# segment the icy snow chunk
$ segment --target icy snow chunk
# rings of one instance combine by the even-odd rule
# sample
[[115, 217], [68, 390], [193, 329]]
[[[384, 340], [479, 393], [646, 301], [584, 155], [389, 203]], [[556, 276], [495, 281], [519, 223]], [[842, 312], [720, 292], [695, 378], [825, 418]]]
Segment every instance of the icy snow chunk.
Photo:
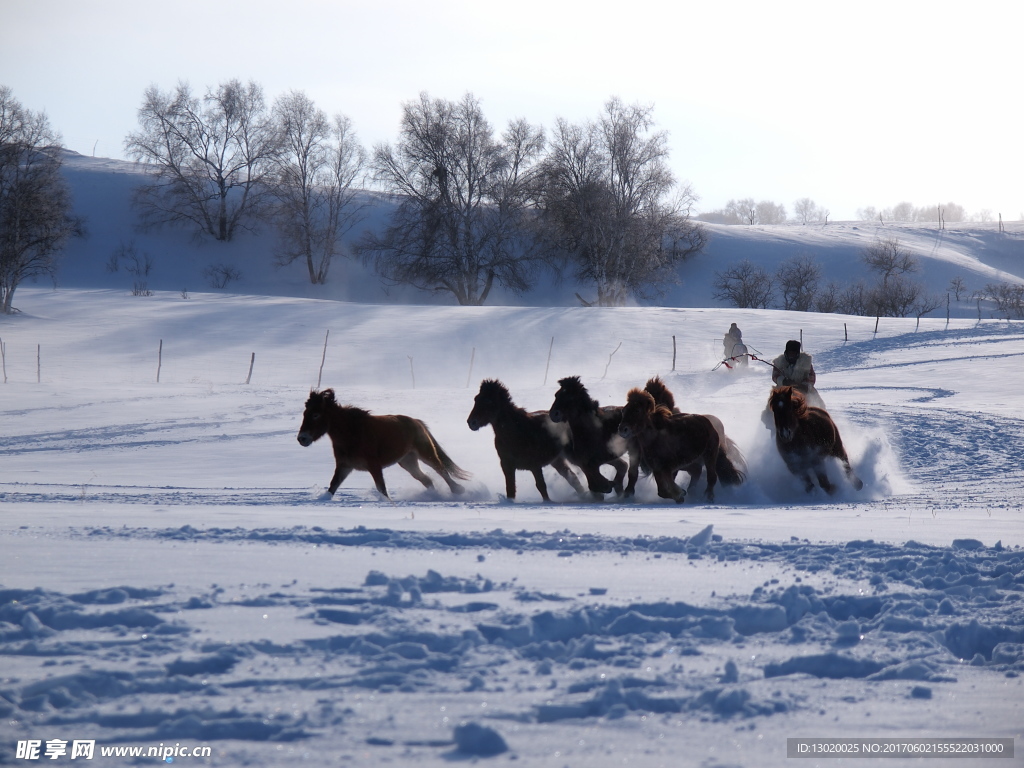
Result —
[[748, 635], [765, 632], [777, 632], [785, 629], [788, 625], [786, 611], [779, 605], [764, 606], [756, 605], [740, 605], [728, 612], [734, 622], [735, 630], [741, 634]]
[[454, 727], [454, 739], [456, 743], [458, 752], [466, 755], [487, 757], [497, 755], [508, 751], [508, 747], [502, 736], [495, 730], [475, 722], [471, 722]]

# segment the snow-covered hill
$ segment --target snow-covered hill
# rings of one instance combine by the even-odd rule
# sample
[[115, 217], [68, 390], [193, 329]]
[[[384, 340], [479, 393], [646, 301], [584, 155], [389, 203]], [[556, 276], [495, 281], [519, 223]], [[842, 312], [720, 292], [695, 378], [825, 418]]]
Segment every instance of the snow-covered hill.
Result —
[[[26, 288], [18, 292], [20, 314], [0, 318], [5, 383], [0, 384], [0, 762], [18, 764], [18, 746], [69, 761], [74, 740], [94, 740], [100, 749], [155, 747], [178, 762], [202, 765], [443, 765], [490, 756], [524, 765], [785, 766], [789, 738], [1002, 739], [1017, 752], [997, 764], [1020, 765], [1024, 718], [1024, 470], [1021, 466], [1024, 330], [1018, 322], [962, 319], [883, 320], [817, 314], [708, 308], [456, 307], [375, 304], [172, 290], [141, 298], [123, 289]], [[646, 477], [632, 501], [581, 502], [555, 473], [547, 476], [554, 502], [545, 505], [523, 472], [517, 500], [509, 504], [489, 428], [473, 433], [465, 423], [481, 378], [500, 378], [526, 409], [548, 408], [560, 377], [577, 374], [602, 403], [617, 403], [654, 373], [663, 376], [684, 409], [719, 415], [747, 458], [748, 480], [708, 501], [697, 491], [682, 506], [660, 500]], [[423, 418], [455, 461], [474, 474], [465, 496], [425, 490], [398, 467], [384, 471], [394, 500], [381, 500], [365, 473], [355, 472], [328, 503], [320, 498], [334, 465], [325, 441], [303, 449], [295, 439], [304, 399], [321, 378], [345, 403]], [[719, 366], [722, 333], [735, 320], [754, 349], [773, 355], [790, 338], [803, 338], [865, 489], [809, 493], [787, 472], [759, 419], [768, 391], [767, 367], [754, 361], [745, 372]], [[142, 765], [143, 757], [103, 757], [111, 765]], [[921, 765], [921, 757], [903, 757], [885, 765]]]
[[[86, 217], [90, 237], [70, 243], [58, 280], [63, 287], [132, 289], [134, 278], [123, 269], [113, 274], [108, 269], [111, 257], [122, 244], [134, 242], [138, 252], [151, 255], [154, 267], [146, 282], [151, 290], [199, 292], [211, 289], [203, 271], [212, 265], [227, 265], [242, 275], [226, 290], [246, 294], [318, 298], [378, 303], [452, 303], [450, 297], [394, 286], [383, 286], [370, 268], [352, 259], [335, 261], [327, 286], [310, 286], [302, 263], [282, 268], [273, 265], [274, 234], [268, 230], [257, 236], [244, 233], [231, 243], [197, 243], [184, 231], [169, 229], [140, 234], [131, 205], [131, 190], [145, 178], [138, 166], [127, 162], [66, 153], [65, 172], [73, 190], [76, 210]], [[952, 279], [960, 276], [967, 289], [960, 302], [953, 301], [950, 312], [953, 317], [977, 317], [977, 308], [969, 299], [970, 293], [996, 281], [1024, 282], [1024, 222], [1007, 223], [1002, 233], [996, 224], [947, 224], [943, 230], [936, 224], [881, 224], [869, 222], [838, 222], [825, 225], [726, 226], [707, 225], [712, 238], [704, 254], [680, 268], [678, 284], [667, 286], [659, 305], [679, 307], [727, 306], [713, 297], [716, 273], [747, 258], [772, 273], [782, 261], [808, 253], [823, 267], [823, 281], [842, 284], [871, 279], [860, 257], [864, 249], [880, 239], [896, 238], [919, 257], [922, 269], [913, 277], [925, 284], [929, 292], [945, 297]], [[553, 281], [549, 275], [530, 293], [519, 297], [496, 289], [490, 304], [546, 306], [577, 306], [576, 293], [592, 296], [592, 287]], [[372, 207], [364, 226], [381, 227], [387, 210]], [[945, 316], [945, 298], [932, 316]]]

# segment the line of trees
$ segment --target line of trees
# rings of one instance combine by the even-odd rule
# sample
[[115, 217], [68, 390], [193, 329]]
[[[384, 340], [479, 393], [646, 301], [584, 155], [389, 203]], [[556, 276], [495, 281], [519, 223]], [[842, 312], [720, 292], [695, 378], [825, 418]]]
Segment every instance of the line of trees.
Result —
[[367, 152], [360, 145], [349, 120], [340, 114], [331, 121], [301, 91], [287, 94], [268, 107], [259, 85], [231, 80], [197, 97], [186, 82], [165, 93], [154, 85], [145, 91], [138, 128], [125, 139], [126, 153], [152, 170], [152, 182], [139, 188], [135, 201], [144, 225], [185, 225], [198, 236], [225, 241], [267, 219], [275, 224], [280, 240], [278, 262], [305, 261], [311, 282], [325, 282], [332, 259], [345, 254], [346, 237], [365, 216], [365, 183], [373, 184], [389, 198], [393, 212], [382, 231], [369, 231], [350, 245], [353, 253], [373, 265], [384, 281], [452, 295], [461, 305], [483, 304], [496, 284], [516, 294], [530, 289], [545, 269], [557, 275], [570, 268], [579, 282], [593, 284], [596, 296], [583, 302], [610, 306], [656, 295], [674, 278], [677, 265], [704, 249], [706, 233], [690, 214], [696, 198], [689, 186], [678, 184], [669, 170], [667, 133], [654, 130], [653, 108], [610, 99], [598, 119], [576, 125], [559, 119], [549, 143], [542, 128], [514, 119], [499, 136], [485, 118], [480, 101], [470, 93], [455, 102], [423, 94], [403, 105], [398, 139]]
[[774, 274], [747, 259], [715, 273], [714, 297], [737, 307], [768, 308], [776, 305], [789, 310], [890, 317], [922, 316], [941, 306], [941, 298], [927, 292], [922, 284], [911, 279], [910, 275], [921, 268], [918, 257], [894, 238], [877, 241], [861, 252], [861, 261], [875, 278], [873, 282], [860, 281], [844, 286], [832, 282], [822, 285], [822, 270], [812, 255], [805, 253], [798, 254], [781, 263]]

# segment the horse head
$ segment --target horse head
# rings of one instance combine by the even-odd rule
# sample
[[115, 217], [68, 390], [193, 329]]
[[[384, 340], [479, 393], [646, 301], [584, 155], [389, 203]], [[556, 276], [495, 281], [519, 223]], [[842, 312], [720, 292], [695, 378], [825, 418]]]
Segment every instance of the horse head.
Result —
[[474, 406], [467, 420], [467, 424], [471, 430], [476, 431], [494, 421], [502, 410], [514, 406], [509, 391], [499, 380], [489, 379], [481, 382], [480, 389], [474, 400]]
[[319, 392], [311, 389], [309, 397], [306, 402], [301, 425], [297, 437], [298, 442], [306, 448], [324, 435], [328, 429], [328, 409], [336, 404], [334, 389], [329, 388]]
[[791, 386], [781, 386], [773, 389], [768, 401], [768, 407], [773, 414], [778, 439], [787, 443], [793, 440], [797, 432], [800, 418], [806, 413], [806, 404], [802, 393]]
[[622, 415], [618, 430], [619, 436], [628, 440], [635, 437], [651, 427], [652, 423], [652, 418], [658, 407], [654, 397], [647, 391], [634, 388], [627, 394], [627, 402], [622, 411]]
[[557, 423], [567, 421], [581, 414], [596, 411], [598, 407], [597, 401], [593, 400], [577, 375], [559, 380], [560, 389], [556, 392], [554, 401], [549, 412], [551, 420]]

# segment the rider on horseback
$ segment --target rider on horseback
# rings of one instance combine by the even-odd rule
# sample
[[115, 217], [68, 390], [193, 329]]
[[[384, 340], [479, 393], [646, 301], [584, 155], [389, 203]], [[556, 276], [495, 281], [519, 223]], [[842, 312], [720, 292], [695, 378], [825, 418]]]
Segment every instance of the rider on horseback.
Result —
[[816, 376], [810, 355], [801, 351], [801, 343], [796, 340], [789, 340], [786, 345], [785, 352], [772, 361], [772, 378], [774, 386], [780, 386], [791, 385], [803, 393], [809, 405], [824, 408], [824, 403], [815, 388]]

